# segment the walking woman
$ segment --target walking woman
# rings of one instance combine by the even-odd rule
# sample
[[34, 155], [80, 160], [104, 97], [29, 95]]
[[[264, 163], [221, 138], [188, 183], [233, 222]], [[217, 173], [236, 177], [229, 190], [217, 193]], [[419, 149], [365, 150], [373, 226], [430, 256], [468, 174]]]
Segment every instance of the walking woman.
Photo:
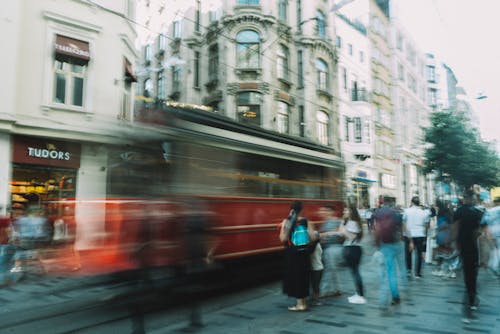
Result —
[[355, 284], [356, 292], [353, 296], [348, 297], [348, 302], [355, 304], [365, 304], [366, 300], [364, 296], [364, 289], [362, 279], [359, 271], [359, 267], [362, 251], [360, 244], [363, 234], [363, 230], [360, 217], [356, 207], [352, 206], [344, 208], [343, 217], [343, 223], [340, 227], [337, 233], [345, 238], [343, 246], [343, 255], [346, 266], [350, 268], [353, 278]]

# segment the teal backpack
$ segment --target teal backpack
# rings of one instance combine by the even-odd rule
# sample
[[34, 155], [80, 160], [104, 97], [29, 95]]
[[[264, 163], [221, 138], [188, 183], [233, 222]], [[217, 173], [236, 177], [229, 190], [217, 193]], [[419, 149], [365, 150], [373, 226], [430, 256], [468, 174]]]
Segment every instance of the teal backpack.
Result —
[[307, 220], [303, 219], [301, 219], [295, 223], [294, 226], [293, 230], [291, 231], [290, 240], [293, 246], [294, 245], [296, 248], [301, 249], [306, 249], [309, 243], [309, 236], [307, 226]]

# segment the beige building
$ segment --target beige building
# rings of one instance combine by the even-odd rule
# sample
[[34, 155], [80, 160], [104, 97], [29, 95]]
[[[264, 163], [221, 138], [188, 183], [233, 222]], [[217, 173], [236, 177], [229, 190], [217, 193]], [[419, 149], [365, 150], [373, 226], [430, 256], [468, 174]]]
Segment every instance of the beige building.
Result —
[[337, 97], [337, 55], [335, 49], [334, 15], [330, 13], [329, 3], [324, 1], [293, 1], [226, 0], [216, 2], [210, 7], [199, 1], [187, 1], [182, 9], [176, 12], [164, 10], [164, 1], [139, 1], [138, 19], [145, 28], [139, 38], [143, 54], [138, 75], [140, 91], [139, 105], [148, 99], [174, 101], [191, 104], [210, 106], [213, 111], [242, 123], [278, 133], [283, 136], [301, 137], [315, 146], [316, 150], [335, 155], [340, 155], [338, 102]]

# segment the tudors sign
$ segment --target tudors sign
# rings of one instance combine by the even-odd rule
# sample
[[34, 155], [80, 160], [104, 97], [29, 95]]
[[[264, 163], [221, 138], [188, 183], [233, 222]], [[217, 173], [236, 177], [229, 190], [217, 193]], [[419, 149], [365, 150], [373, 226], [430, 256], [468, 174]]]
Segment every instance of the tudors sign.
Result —
[[14, 136], [13, 163], [20, 163], [40, 165], [59, 167], [76, 168], [80, 168], [80, 162], [81, 148], [80, 144], [76, 143], [65, 142], [31, 137]]

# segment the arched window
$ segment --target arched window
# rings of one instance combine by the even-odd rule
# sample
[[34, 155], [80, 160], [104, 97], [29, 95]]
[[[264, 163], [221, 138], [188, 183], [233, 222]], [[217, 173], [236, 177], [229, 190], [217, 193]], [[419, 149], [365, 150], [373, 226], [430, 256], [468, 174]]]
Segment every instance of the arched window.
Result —
[[324, 145], [328, 145], [329, 143], [329, 117], [327, 113], [323, 111], [318, 111], [317, 114], [316, 121], [317, 135], [318, 142]]
[[288, 80], [289, 76], [289, 52], [288, 48], [283, 45], [280, 44], [279, 47], [277, 55], [277, 74], [278, 78]]
[[148, 78], [144, 83], [144, 94], [142, 94], [146, 97], [152, 97], [153, 95], [153, 84], [152, 80]]
[[321, 59], [317, 59], [316, 61], [317, 81], [317, 88], [320, 90], [327, 91], [329, 87], [329, 79], [328, 66], [326, 62]]
[[289, 132], [289, 106], [286, 102], [279, 101], [278, 104], [278, 109], [276, 117], [276, 123], [277, 131], [280, 133], [288, 134]]
[[260, 38], [259, 34], [255, 31], [251, 30], [243, 30], [237, 34], [236, 41], [237, 39], [237, 64], [238, 68], [258, 68], [260, 63]]
[[326, 38], [326, 25], [325, 16], [322, 12], [318, 10], [316, 14], [316, 28], [318, 36], [318, 37], [322, 38]]
[[260, 126], [261, 113], [260, 112], [261, 106], [261, 102], [262, 98], [260, 93], [252, 92], [239, 92], [237, 99], [237, 114], [238, 120], [242, 123], [251, 124], [255, 125]]

